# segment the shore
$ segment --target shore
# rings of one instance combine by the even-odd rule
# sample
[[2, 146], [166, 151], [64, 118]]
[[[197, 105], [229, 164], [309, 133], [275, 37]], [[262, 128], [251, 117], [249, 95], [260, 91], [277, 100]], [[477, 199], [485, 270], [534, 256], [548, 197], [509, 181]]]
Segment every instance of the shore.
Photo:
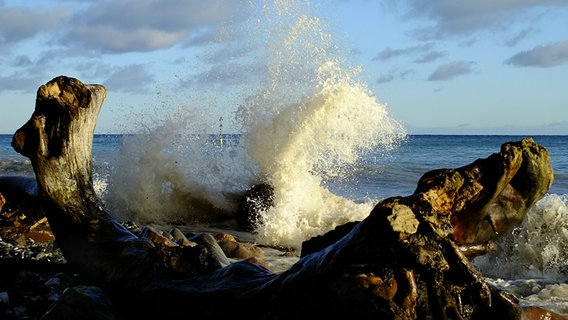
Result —
[[[0, 238], [0, 319], [40, 319], [60, 297], [67, 288], [81, 286], [87, 283], [80, 276], [67, 268], [65, 257], [57, 245], [56, 240], [36, 241], [31, 238], [22, 235], [18, 240]], [[208, 233], [218, 239], [234, 239], [237, 243], [231, 247], [232, 251], [224, 245], [223, 241], [218, 241], [231, 263], [245, 259], [253, 259], [275, 273], [279, 273], [285, 271], [299, 259], [298, 254], [290, 251], [255, 245], [252, 233], [202, 225], [184, 226], [169, 226], [151, 225], [150, 228], [166, 235], [171, 230], [177, 229], [183, 232], [186, 237], [201, 233]], [[125, 226], [134, 233], [140, 232], [143, 227], [128, 221]], [[46, 224], [42, 224], [40, 228], [42, 233], [49, 239], [50, 231]], [[236, 250], [237, 246], [241, 246], [240, 251]]]

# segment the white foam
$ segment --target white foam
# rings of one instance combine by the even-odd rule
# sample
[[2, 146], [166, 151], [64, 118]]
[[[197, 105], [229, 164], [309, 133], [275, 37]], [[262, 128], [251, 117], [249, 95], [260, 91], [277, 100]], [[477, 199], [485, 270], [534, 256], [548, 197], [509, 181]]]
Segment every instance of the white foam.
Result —
[[260, 168], [259, 178], [274, 187], [274, 206], [263, 213], [257, 232], [259, 242], [298, 249], [302, 241], [325, 232], [341, 224], [366, 217], [372, 209], [372, 203], [358, 204], [330, 192], [322, 186], [324, 179], [331, 177], [341, 177], [346, 164], [352, 164], [358, 160], [361, 153], [382, 146], [387, 148], [404, 136], [404, 128], [389, 116], [385, 105], [378, 102], [363, 83], [355, 80], [358, 70], [343, 67], [332, 38], [322, 21], [290, 4], [286, 6], [264, 7], [264, 14], [270, 22], [266, 28], [276, 35], [270, 43], [269, 67], [266, 81], [269, 85], [247, 101], [237, 112], [242, 123], [247, 125], [244, 129], [244, 137], [248, 152]]
[[568, 225], [568, 195], [548, 194], [535, 204], [528, 212], [522, 223], [499, 241], [497, 251], [475, 259], [474, 263], [483, 273], [493, 277], [509, 279], [528, 278], [545, 278], [565, 281], [568, 277]]
[[[323, 186], [326, 178], [342, 178], [347, 164], [356, 163], [362, 152], [390, 147], [405, 135], [403, 126], [389, 116], [386, 105], [379, 103], [363, 82], [357, 80], [359, 68], [347, 68], [323, 20], [310, 15], [309, 2], [279, 1], [252, 4], [259, 18], [248, 32], [252, 40], [266, 42], [259, 46], [266, 49], [254, 60], [266, 71], [262, 81], [254, 93], [245, 97], [236, 111], [233, 121], [239, 128], [243, 138], [238, 146], [220, 148], [207, 141], [206, 135], [191, 135], [186, 132], [214, 133], [212, 128], [200, 123], [199, 102], [176, 111], [139, 134], [126, 137], [113, 179], [109, 183], [107, 201], [128, 218], [151, 221], [206, 219], [235, 209], [236, 199], [254, 183], [266, 182], [273, 186], [275, 194], [274, 207], [263, 213], [263, 224], [259, 226], [257, 242], [299, 249], [302, 241], [349, 221], [362, 219], [371, 212], [372, 203], [358, 203], [332, 193]], [[225, 95], [236, 96], [241, 94], [223, 91], [218, 93], [222, 102]]]

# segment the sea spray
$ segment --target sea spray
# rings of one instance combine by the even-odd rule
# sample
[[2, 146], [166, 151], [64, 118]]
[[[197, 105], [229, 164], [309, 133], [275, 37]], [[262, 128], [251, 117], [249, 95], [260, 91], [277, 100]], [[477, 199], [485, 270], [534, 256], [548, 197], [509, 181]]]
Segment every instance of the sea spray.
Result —
[[485, 275], [495, 278], [514, 279], [541, 278], [560, 281], [566, 281], [568, 277], [568, 226], [568, 195], [548, 194], [536, 203], [528, 212], [521, 224], [499, 240], [497, 251], [477, 258], [473, 262]]
[[190, 123], [196, 119], [196, 112], [184, 109], [170, 115], [166, 120], [144, 132], [125, 136], [120, 155], [116, 160], [105, 200], [121, 219], [135, 220], [147, 223], [193, 223], [199, 221], [214, 221], [223, 217], [226, 213], [236, 210], [236, 194], [242, 194], [250, 184], [254, 168], [247, 170], [248, 156], [233, 140], [227, 140], [222, 147], [216, 137], [207, 133], [212, 131], [206, 128], [198, 130], [198, 125], [191, 125], [192, 131], [187, 130]]
[[501, 239], [495, 252], [474, 259], [473, 264], [487, 277], [487, 281], [499, 288], [512, 292], [518, 296], [522, 305], [531, 305], [543, 307], [568, 317], [568, 254], [568, 194], [547, 194], [530, 209], [522, 223]]
[[309, 16], [309, 10], [298, 10], [298, 2], [276, 2], [273, 6], [263, 5], [263, 12], [266, 22], [265, 29], [274, 37], [270, 37], [266, 85], [259, 93], [246, 101], [237, 112], [237, 117], [243, 125], [243, 143], [260, 170], [258, 179], [271, 185], [274, 189], [273, 206], [262, 213], [256, 232], [258, 241], [265, 244], [299, 249], [303, 240], [321, 234], [349, 221], [364, 219], [370, 212], [374, 202], [361, 203], [336, 195], [323, 186], [326, 179], [346, 176], [345, 168], [359, 160], [362, 153], [381, 148], [389, 149], [405, 135], [403, 127], [389, 116], [385, 105], [379, 103], [363, 83], [355, 80], [360, 68], [346, 68], [341, 65], [345, 62], [337, 55], [338, 50], [326, 28], [325, 23], [316, 17]]
[[328, 179], [340, 179], [350, 173], [345, 171], [365, 153], [381, 149], [388, 150], [406, 135], [403, 126], [389, 116], [386, 105], [379, 103], [363, 82], [356, 80], [361, 68], [347, 66], [324, 21], [312, 15], [309, 1], [252, 2], [251, 10], [258, 18], [249, 25], [235, 28], [239, 33], [248, 35], [247, 46], [257, 48], [252, 59], [257, 66], [252, 70], [264, 70], [254, 91], [239, 93], [223, 90], [212, 101], [226, 101], [225, 96], [242, 97], [233, 119], [240, 138], [238, 144], [221, 146], [210, 139], [217, 128], [201, 123], [199, 107], [206, 106], [208, 102], [192, 100], [188, 106], [164, 115], [165, 119], [139, 133], [126, 137], [105, 200], [126, 218], [159, 223], [209, 221], [233, 212], [240, 196], [255, 183], [266, 182], [274, 188], [274, 206], [262, 213], [261, 222], [254, 233], [259, 243], [296, 249], [300, 248], [302, 241], [350, 221], [363, 219], [372, 209], [374, 201], [360, 202], [333, 193], [325, 186]]
[[[270, 123], [252, 128], [245, 141], [253, 158], [258, 162], [262, 177], [275, 189], [274, 206], [264, 213], [257, 231], [261, 243], [298, 248], [303, 240], [322, 233], [349, 221], [362, 219], [370, 213], [373, 203], [360, 203], [335, 195], [324, 188], [323, 183], [326, 179], [336, 178], [348, 174], [342, 170], [360, 159], [361, 153], [381, 147], [389, 148], [400, 136], [396, 122], [390, 120], [383, 105], [379, 104], [367, 91], [363, 85], [346, 81], [327, 82], [308, 99], [282, 109], [275, 115]], [[334, 64], [329, 63], [325, 68], [336, 68]]]

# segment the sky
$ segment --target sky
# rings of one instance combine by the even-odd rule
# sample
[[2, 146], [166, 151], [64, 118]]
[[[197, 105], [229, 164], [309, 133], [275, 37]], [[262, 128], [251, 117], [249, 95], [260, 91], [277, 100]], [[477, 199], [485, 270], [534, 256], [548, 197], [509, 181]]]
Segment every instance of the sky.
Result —
[[[312, 0], [274, 0], [277, 5], [301, 3], [308, 15], [316, 16], [326, 22], [329, 32], [349, 63], [362, 69], [359, 76], [381, 103], [387, 105], [389, 114], [403, 124], [410, 133], [491, 134], [568, 134], [568, 0]], [[107, 89], [107, 96], [97, 123], [96, 133], [117, 133], [133, 130], [133, 117], [148, 117], [189, 104], [207, 111], [212, 123], [221, 117], [230, 118], [235, 104], [255, 91], [255, 83], [263, 69], [255, 67], [253, 59], [243, 59], [254, 47], [249, 30], [237, 28], [263, 17], [256, 17], [263, 10], [251, 10], [251, 6], [261, 7], [270, 1], [204, 0], [40, 0], [28, 1], [0, 0], [0, 133], [13, 133], [28, 120], [33, 111], [37, 87], [60, 75], [74, 77], [86, 83], [103, 84]], [[230, 132], [231, 124], [224, 125]]]

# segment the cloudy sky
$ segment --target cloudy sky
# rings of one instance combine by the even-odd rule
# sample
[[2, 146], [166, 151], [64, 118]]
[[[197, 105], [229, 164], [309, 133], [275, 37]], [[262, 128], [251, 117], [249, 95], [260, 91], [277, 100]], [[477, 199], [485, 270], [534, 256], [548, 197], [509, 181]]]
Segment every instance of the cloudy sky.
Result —
[[[360, 76], [380, 102], [387, 104], [390, 114], [415, 133], [441, 133], [534, 134], [545, 133], [568, 134], [568, 0], [313, 0], [306, 13], [326, 21], [329, 31], [349, 62], [362, 68]], [[32, 113], [37, 88], [58, 75], [73, 76], [87, 83], [100, 83], [107, 87], [108, 95], [100, 115], [96, 131], [103, 133], [128, 130], [127, 123], [130, 117], [154, 113], [188, 104], [208, 109], [214, 120], [221, 116], [230, 117], [232, 104], [254, 92], [256, 75], [264, 70], [254, 65], [254, 59], [242, 59], [255, 49], [250, 30], [235, 28], [263, 17], [254, 17], [263, 10], [251, 10], [251, 1], [223, 0], [94, 0], [26, 1], [0, 0], [0, 133], [12, 133], [26, 121]], [[231, 101], [226, 105], [203, 102], [196, 92], [218, 92], [210, 100]], [[252, 1], [258, 8], [268, 1]]]

